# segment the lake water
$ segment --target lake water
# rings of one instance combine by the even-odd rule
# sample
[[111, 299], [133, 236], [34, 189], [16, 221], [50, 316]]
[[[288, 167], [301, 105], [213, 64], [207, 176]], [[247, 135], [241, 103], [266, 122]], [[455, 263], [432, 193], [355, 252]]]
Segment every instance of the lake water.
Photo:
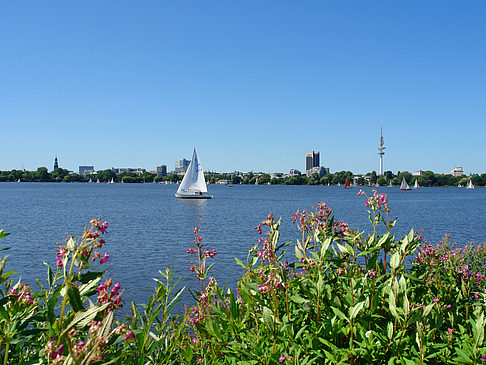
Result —
[[[233, 186], [209, 185], [209, 192], [215, 196], [212, 200], [181, 200], [173, 197], [178, 185], [138, 184], [0, 183], [0, 228], [5, 228], [11, 235], [0, 241], [0, 247], [10, 246], [7, 269], [19, 272], [25, 282], [34, 283], [34, 277], [45, 281], [47, 271], [42, 261], [49, 261], [54, 267], [57, 248], [56, 242], [64, 242], [67, 233], [78, 235], [91, 218], [101, 217], [109, 223], [106, 248], [112, 262], [105, 265], [109, 276], [126, 288], [124, 295], [126, 305], [131, 300], [140, 303], [147, 299], [154, 287], [153, 277], [160, 277], [158, 271], [172, 265], [176, 277], [184, 275], [182, 283], [196, 289], [197, 283], [189, 269], [194, 257], [185, 253], [185, 249], [192, 246], [194, 226], [198, 227], [208, 248], [217, 250], [212, 273], [221, 284], [227, 282], [232, 287], [242, 274], [241, 268], [235, 264], [234, 256], [246, 260], [249, 248], [255, 244], [259, 237], [254, 226], [266, 218], [270, 211], [282, 219], [281, 242], [294, 241], [300, 236], [296, 227], [291, 221], [291, 214], [298, 209], [309, 209], [320, 201], [327, 202], [334, 211], [336, 219], [347, 221], [352, 227], [370, 231], [364, 196], [357, 197], [358, 188], [347, 190], [342, 187], [314, 186], [260, 186], [237, 185]], [[379, 187], [378, 192], [387, 192], [392, 217], [398, 217], [396, 234], [405, 235], [412, 227], [424, 230], [422, 234], [427, 241], [437, 242], [449, 232], [460, 245], [473, 241], [481, 242], [486, 239], [486, 189], [469, 190], [456, 188], [423, 188], [411, 191], [401, 191], [396, 187]], [[184, 302], [191, 304], [190, 295], [185, 295]], [[369, 195], [372, 188], [364, 187]]]

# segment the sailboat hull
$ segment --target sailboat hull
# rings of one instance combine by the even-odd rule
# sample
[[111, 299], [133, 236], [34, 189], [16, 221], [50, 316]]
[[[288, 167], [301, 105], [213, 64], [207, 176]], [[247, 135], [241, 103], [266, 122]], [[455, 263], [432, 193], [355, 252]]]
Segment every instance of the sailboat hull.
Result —
[[191, 194], [180, 194], [176, 193], [175, 196], [176, 198], [185, 199], [212, 199], [213, 197], [212, 195], [208, 194], [199, 195]]

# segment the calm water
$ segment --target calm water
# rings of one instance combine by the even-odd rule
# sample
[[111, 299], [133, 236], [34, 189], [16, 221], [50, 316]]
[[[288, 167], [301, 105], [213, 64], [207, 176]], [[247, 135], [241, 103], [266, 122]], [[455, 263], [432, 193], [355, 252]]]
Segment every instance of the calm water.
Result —
[[[298, 209], [309, 209], [319, 201], [328, 202], [338, 220], [347, 221], [351, 226], [369, 230], [370, 226], [363, 197], [357, 197], [358, 188], [347, 190], [341, 187], [313, 186], [252, 186], [240, 185], [232, 187], [211, 185], [208, 190], [216, 197], [211, 200], [189, 201], [174, 198], [177, 185], [145, 184], [118, 184], [0, 183], [0, 228], [4, 228], [12, 234], [0, 242], [1, 247], [10, 246], [7, 269], [18, 271], [24, 281], [33, 283], [35, 277], [45, 281], [46, 270], [42, 263], [48, 261], [55, 266], [56, 242], [63, 241], [66, 233], [78, 235], [91, 218], [101, 217], [109, 222], [106, 250], [110, 253], [111, 262], [106, 266], [115, 281], [119, 281], [125, 289], [125, 302], [132, 300], [139, 303], [147, 299], [153, 288], [153, 277], [159, 277], [158, 271], [172, 265], [176, 276], [184, 275], [183, 284], [197, 288], [197, 284], [188, 270], [193, 258], [184, 251], [192, 245], [194, 227], [198, 226], [208, 248], [217, 250], [212, 273], [221, 284], [227, 281], [232, 287], [242, 273], [234, 260], [235, 256], [245, 261], [248, 250], [258, 239], [254, 226], [266, 218], [269, 212], [282, 217], [282, 242], [295, 241], [299, 234], [289, 217]], [[486, 189], [430, 188], [402, 192], [397, 188], [381, 187], [377, 190], [388, 194], [392, 216], [398, 216], [397, 234], [406, 234], [411, 227], [424, 230], [423, 235], [426, 240], [436, 242], [449, 232], [460, 245], [472, 241], [486, 240]], [[365, 191], [369, 193], [372, 189], [365, 187]], [[184, 300], [190, 302], [187, 295]]]

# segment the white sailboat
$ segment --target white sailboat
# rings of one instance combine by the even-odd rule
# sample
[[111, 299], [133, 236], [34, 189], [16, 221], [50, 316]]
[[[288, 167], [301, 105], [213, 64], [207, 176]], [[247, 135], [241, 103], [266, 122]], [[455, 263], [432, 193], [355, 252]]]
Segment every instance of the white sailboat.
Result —
[[460, 188], [464, 187], [459, 183], [457, 187]]
[[90, 177], [89, 183], [92, 183], [92, 179]]
[[467, 185], [466, 188], [467, 189], [474, 189], [474, 185], [473, 185], [471, 180], [469, 180]]
[[114, 184], [114, 179], [112, 178], [110, 182], [110, 184]]
[[403, 176], [402, 184], [401, 182], [400, 190], [411, 190], [411, 189], [407, 183], [404, 177]]
[[204, 176], [201, 162], [195, 148], [194, 149], [192, 159], [189, 165], [182, 181], [174, 197], [180, 198], [193, 199], [209, 199], [213, 197], [213, 196], [207, 193], [207, 187]]
[[100, 183], [100, 181], [101, 180], [97, 179], [96, 183]]
[[389, 182], [389, 187], [393, 187], [391, 178]]
[[418, 181], [416, 178], [413, 188], [416, 189], [420, 188], [419, 184], [418, 186]]

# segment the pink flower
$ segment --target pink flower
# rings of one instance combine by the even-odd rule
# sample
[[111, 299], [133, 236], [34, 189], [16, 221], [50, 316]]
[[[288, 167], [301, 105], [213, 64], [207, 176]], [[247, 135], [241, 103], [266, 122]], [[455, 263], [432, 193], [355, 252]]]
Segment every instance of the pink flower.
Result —
[[108, 253], [106, 252], [102, 258], [101, 257], [100, 264], [103, 264], [107, 262], [111, 262], [109, 258], [110, 257]]
[[133, 332], [132, 331], [128, 331], [125, 336], [125, 341], [131, 340], [135, 338], [135, 336]]
[[279, 362], [282, 363], [284, 363], [286, 359], [285, 355], [282, 353], [280, 359], [279, 357]]
[[98, 228], [99, 232], [100, 231], [103, 235], [108, 227], [108, 224], [105, 220], [104, 222], [100, 223], [97, 228]]
[[447, 329], [448, 335], [452, 335], [453, 332], [452, 328], [449, 328]]

